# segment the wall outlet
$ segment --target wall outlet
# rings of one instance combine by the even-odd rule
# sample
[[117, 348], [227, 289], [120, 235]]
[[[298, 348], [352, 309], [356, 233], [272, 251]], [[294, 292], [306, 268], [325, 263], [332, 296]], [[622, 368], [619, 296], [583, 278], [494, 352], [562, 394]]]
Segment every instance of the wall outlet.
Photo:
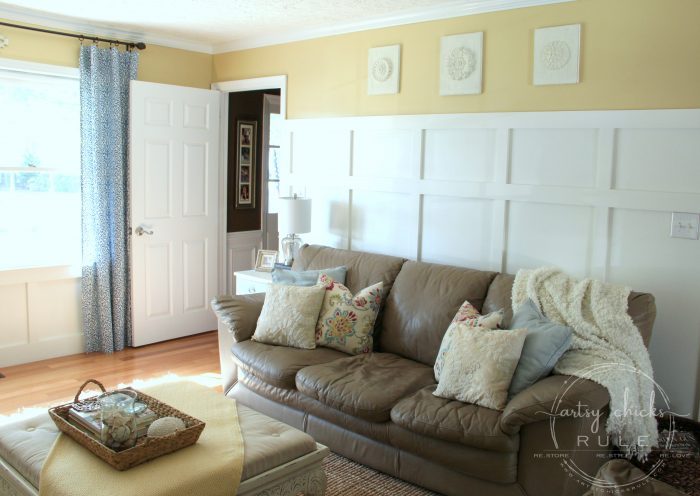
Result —
[[672, 215], [672, 223], [670, 236], [676, 238], [683, 238], [697, 240], [699, 235], [700, 218], [700, 214], [689, 213], [673, 212]]

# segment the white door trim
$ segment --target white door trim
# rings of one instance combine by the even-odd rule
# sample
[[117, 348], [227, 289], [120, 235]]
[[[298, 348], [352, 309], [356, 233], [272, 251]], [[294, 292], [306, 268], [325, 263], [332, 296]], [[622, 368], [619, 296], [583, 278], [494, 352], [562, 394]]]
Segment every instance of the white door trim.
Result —
[[212, 83], [211, 89], [221, 91], [220, 118], [220, 159], [222, 165], [219, 176], [219, 217], [220, 229], [219, 238], [220, 254], [219, 261], [220, 265], [219, 286], [219, 292], [223, 294], [228, 292], [233, 294], [234, 288], [227, 287], [228, 274], [229, 270], [227, 256], [227, 190], [228, 168], [228, 93], [280, 88], [280, 113], [285, 120], [286, 117], [287, 75], [282, 75], [272, 76]]

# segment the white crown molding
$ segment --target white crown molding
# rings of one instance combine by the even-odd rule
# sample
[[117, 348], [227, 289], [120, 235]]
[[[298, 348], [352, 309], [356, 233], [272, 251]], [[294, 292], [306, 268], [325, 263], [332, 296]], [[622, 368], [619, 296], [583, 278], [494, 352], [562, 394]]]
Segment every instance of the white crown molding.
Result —
[[33, 10], [4, 5], [0, 7], [0, 17], [8, 20], [94, 36], [115, 38], [125, 41], [141, 41], [145, 43], [210, 54], [223, 53], [349, 33], [416, 23], [521, 8], [571, 2], [577, 0], [456, 0], [451, 3], [394, 14], [362, 21], [347, 22], [326, 27], [296, 30], [291, 30], [232, 40], [228, 42], [215, 44], [167, 37], [145, 31], [140, 32], [114, 28], [102, 23], [88, 23], [62, 16], [42, 13]]
[[396, 26], [485, 13], [529, 7], [572, 2], [577, 0], [460, 0], [452, 3], [361, 21], [349, 22], [326, 27], [298, 30], [293, 30], [240, 39], [213, 45], [213, 53], [216, 54], [262, 47], [337, 35]]
[[12, 6], [0, 6], [0, 19], [35, 25], [48, 28], [68, 31], [91, 36], [113, 38], [122, 41], [139, 42], [198, 52], [213, 54], [213, 46], [209, 43], [171, 38], [145, 32], [129, 31], [112, 27], [99, 23], [86, 23], [62, 16], [50, 14], [39, 13], [35, 11]]

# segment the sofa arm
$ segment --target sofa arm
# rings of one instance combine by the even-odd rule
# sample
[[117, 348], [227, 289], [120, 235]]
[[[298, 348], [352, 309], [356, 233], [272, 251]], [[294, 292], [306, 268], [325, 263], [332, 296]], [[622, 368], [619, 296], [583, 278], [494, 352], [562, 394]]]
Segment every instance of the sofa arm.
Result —
[[519, 393], [510, 400], [501, 416], [500, 425], [502, 431], [507, 434], [513, 435], [519, 432], [520, 428], [524, 425], [549, 419], [555, 400], [558, 402], [557, 411], [568, 409], [576, 410], [580, 407], [582, 411], [602, 410], [609, 404], [609, 395], [607, 390], [602, 386], [592, 381], [564, 375], [553, 375], [541, 380]]
[[218, 334], [220, 362], [223, 386], [225, 394], [237, 381], [237, 368], [231, 353], [231, 347], [234, 343], [250, 339], [254, 332], [258, 318], [261, 312], [265, 297], [264, 293], [247, 295], [233, 296], [220, 296], [212, 300], [211, 305], [218, 319]]

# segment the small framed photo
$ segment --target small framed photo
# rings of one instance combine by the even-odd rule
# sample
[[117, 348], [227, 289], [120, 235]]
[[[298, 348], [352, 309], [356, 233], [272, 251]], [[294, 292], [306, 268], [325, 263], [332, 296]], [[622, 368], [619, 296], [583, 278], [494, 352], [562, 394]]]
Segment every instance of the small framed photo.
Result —
[[256, 271], [271, 272], [273, 269], [277, 260], [278, 252], [273, 250], [259, 250], [257, 254], [255, 269]]
[[256, 147], [257, 121], [251, 121], [239, 120], [237, 123], [237, 143], [236, 167], [235, 204], [236, 208], [255, 208], [255, 193]]

